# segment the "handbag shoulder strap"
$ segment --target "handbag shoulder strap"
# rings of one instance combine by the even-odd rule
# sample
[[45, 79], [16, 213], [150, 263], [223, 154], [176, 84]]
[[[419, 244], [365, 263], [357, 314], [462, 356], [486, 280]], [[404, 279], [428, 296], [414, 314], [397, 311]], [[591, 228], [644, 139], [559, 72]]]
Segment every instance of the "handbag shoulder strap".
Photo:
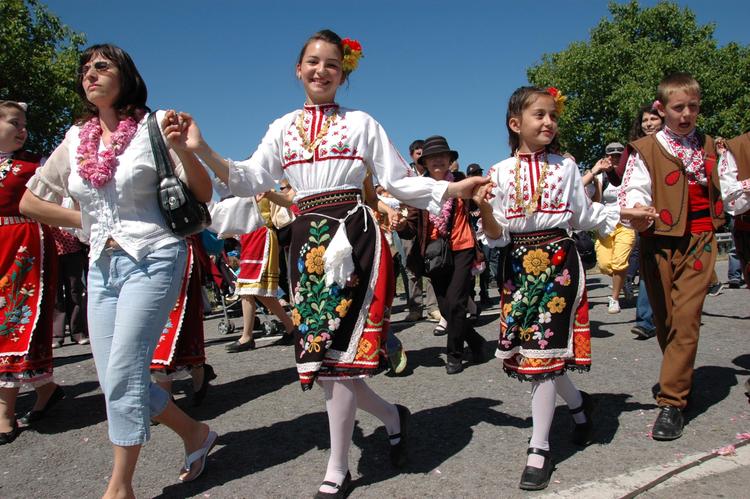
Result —
[[160, 180], [174, 176], [173, 172], [171, 156], [170, 156], [159, 127], [156, 116], [156, 112], [153, 112], [148, 115], [147, 121], [149, 136], [158, 175]]

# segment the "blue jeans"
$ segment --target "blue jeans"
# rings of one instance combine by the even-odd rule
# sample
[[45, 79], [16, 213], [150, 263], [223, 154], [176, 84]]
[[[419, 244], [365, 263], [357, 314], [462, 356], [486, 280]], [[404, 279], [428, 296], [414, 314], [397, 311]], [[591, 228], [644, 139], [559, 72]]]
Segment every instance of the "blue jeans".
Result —
[[653, 312], [648, 297], [645, 285], [645, 281], [642, 277], [639, 282], [639, 288], [636, 306], [636, 325], [641, 327], [650, 332], [655, 331], [655, 326], [653, 322]]
[[734, 244], [728, 254], [728, 265], [727, 276], [728, 282], [737, 284], [741, 283], [743, 279], [742, 272], [742, 266], [740, 261], [736, 253], [736, 249]]
[[157, 385], [150, 383], [150, 365], [155, 347], [179, 294], [186, 263], [187, 250], [184, 241], [155, 250], [140, 261], [136, 261], [122, 250], [106, 250], [98, 260], [91, 263], [88, 278], [88, 316], [91, 345], [100, 384], [105, 396], [110, 439], [113, 444], [121, 446], [141, 445], [150, 438], [150, 419], [164, 411], [170, 395]]

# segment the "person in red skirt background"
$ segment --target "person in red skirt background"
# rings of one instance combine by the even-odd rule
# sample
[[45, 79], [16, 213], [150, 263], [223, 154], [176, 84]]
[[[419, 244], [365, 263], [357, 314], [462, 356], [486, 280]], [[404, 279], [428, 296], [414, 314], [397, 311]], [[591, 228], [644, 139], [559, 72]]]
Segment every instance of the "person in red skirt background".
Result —
[[21, 150], [28, 136], [26, 128], [26, 105], [12, 101], [0, 101], [0, 445], [11, 443], [20, 433], [15, 414], [15, 405], [20, 386], [31, 383], [37, 394], [35, 405], [21, 420], [21, 424], [30, 424], [40, 419], [57, 402], [64, 397], [64, 390], [53, 381], [52, 324], [57, 276], [57, 255], [49, 228], [21, 215], [19, 211], [19, 202], [26, 189], [25, 185], [40, 163], [41, 157]]

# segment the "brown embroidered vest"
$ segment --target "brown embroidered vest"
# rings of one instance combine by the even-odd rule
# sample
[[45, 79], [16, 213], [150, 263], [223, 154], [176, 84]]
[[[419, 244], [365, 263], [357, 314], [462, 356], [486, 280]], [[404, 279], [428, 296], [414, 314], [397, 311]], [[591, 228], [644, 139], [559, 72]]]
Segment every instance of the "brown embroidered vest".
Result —
[[738, 172], [738, 180], [744, 180], [750, 178], [750, 132], [749, 132], [727, 141], [727, 147], [736, 160]]
[[[682, 161], [668, 153], [658, 141], [655, 135], [650, 135], [629, 144], [636, 150], [648, 169], [651, 178], [652, 200], [658, 216], [653, 226], [653, 234], [678, 237], [685, 235], [689, 223], [688, 202], [688, 183], [684, 166]], [[713, 139], [709, 136], [702, 136], [705, 159], [704, 164], [709, 182], [708, 187], [709, 209], [714, 229], [721, 227], [725, 223], [716, 162], [716, 156]]]

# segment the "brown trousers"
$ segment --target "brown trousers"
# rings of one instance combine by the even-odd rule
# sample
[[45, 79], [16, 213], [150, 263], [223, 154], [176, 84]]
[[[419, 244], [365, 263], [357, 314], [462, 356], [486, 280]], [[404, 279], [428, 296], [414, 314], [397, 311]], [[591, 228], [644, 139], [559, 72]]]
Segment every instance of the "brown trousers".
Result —
[[684, 409], [692, 384], [694, 365], [698, 344], [700, 323], [703, 305], [716, 259], [717, 247], [713, 232], [703, 232], [680, 237], [658, 236], [641, 238], [641, 275], [644, 279], [653, 312], [657, 338], [663, 354], [659, 381], [660, 389], [656, 402], [661, 406], [669, 405]]

